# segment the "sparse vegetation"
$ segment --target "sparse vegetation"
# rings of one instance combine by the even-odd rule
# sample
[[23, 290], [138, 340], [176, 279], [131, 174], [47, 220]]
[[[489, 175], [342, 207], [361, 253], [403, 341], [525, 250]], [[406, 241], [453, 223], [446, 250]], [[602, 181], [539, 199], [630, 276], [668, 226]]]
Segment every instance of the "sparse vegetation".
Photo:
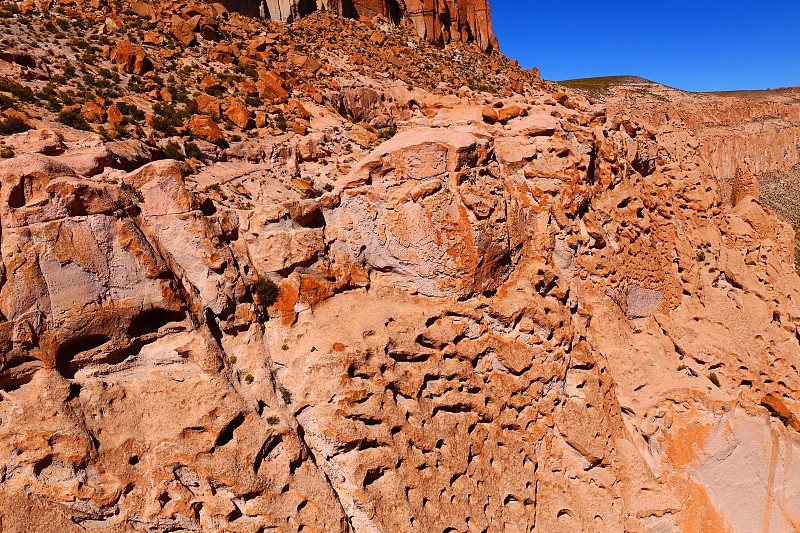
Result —
[[258, 278], [253, 287], [254, 292], [258, 297], [262, 305], [269, 306], [273, 304], [277, 299], [279, 295], [279, 287], [270, 279], [262, 276]]
[[6, 159], [14, 157], [15, 154], [13, 149], [9, 147], [5, 147], [1, 149], [0, 150], [0, 158]]
[[251, 384], [253, 383], [255, 378], [254, 377], [252, 374], [247, 374], [244, 379], [247, 384]]
[[236, 363], [237, 362], [237, 358], [235, 355], [231, 355], [229, 358], [229, 363], [232, 365]]
[[185, 156], [179, 144], [171, 141], [164, 146], [163, 152], [167, 158], [179, 161], [185, 161]]
[[284, 115], [282, 114], [278, 114], [275, 119], [275, 124], [278, 129], [282, 131], [284, 131], [288, 128], [288, 124], [286, 119]]
[[35, 103], [37, 99], [32, 89], [8, 78], [0, 78], [0, 92], [6, 92], [10, 93], [22, 102], [31, 103]]
[[140, 190], [131, 184], [127, 183], [123, 183], [119, 186], [121, 190], [135, 199], [139, 202], [144, 201], [144, 198]]
[[203, 154], [201, 150], [195, 142], [189, 142], [184, 144], [184, 150], [186, 158], [200, 160], [202, 159]]
[[379, 134], [379, 138], [384, 139], [389, 139], [395, 136], [397, 132], [397, 127], [392, 127], [386, 128], [380, 131]]
[[716, 373], [712, 371], [708, 374], [708, 378], [717, 388], [721, 387], [720, 381]]
[[17, 117], [11, 116], [13, 117], [8, 117], [4, 120], [0, 120], [0, 134], [5, 135], [18, 133], [25, 132], [31, 128], [21, 119]]
[[274, 415], [270, 415], [266, 420], [269, 425], [276, 425], [280, 422], [280, 418]]
[[80, 130], [86, 131], [90, 131], [91, 127], [88, 122], [78, 109], [62, 110], [59, 115], [59, 122], [70, 127]]
[[288, 405], [292, 403], [292, 396], [291, 391], [290, 391], [284, 386], [282, 385], [278, 388], [281, 395], [281, 397], [284, 403]]

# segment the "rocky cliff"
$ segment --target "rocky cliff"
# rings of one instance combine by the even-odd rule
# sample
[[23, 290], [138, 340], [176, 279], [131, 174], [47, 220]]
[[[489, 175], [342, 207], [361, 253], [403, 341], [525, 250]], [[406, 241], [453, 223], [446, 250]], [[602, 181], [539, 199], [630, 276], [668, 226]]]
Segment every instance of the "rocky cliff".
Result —
[[672, 115], [656, 125], [553, 88], [500, 55], [457, 40], [443, 50], [422, 39], [413, 27], [316, 11], [287, 26], [240, 15], [216, 4], [77, 5], [0, 5], [0, 24], [20, 46], [0, 55], [0, 418], [0, 531], [14, 533], [217, 531], [465, 532], [470, 531], [793, 531], [800, 519], [795, 503], [800, 486], [800, 281], [792, 265], [793, 230], [754, 198], [750, 174], [740, 173], [733, 206], [687, 123]]
[[607, 104], [610, 112], [620, 116], [627, 115], [636, 116], [650, 124], [660, 124], [669, 119], [682, 120], [700, 141], [701, 154], [711, 165], [717, 178], [727, 187], [732, 183], [738, 166], [748, 159], [757, 174], [790, 168], [800, 162], [800, 88], [760, 91], [740, 91], [717, 93], [688, 93], [642, 79], [620, 78], [619, 82], [613, 83], [605, 94], [595, 95]]
[[486, 51], [497, 49], [497, 41], [493, 33], [488, 0], [225, 0], [224, 4], [228, 9], [281, 21], [294, 21], [315, 11], [326, 11], [353, 18], [362, 17], [372, 18], [379, 15], [396, 24], [405, 21], [409, 22], [415, 29], [419, 36], [431, 42], [442, 45], [451, 41], [476, 42], [480, 48]]

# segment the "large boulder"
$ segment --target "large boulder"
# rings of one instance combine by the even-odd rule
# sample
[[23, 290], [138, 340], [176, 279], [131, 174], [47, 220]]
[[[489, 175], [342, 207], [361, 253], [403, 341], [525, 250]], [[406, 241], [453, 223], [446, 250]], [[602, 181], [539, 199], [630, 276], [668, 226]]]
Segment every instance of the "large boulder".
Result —
[[144, 50], [140, 45], [134, 44], [127, 40], [123, 40], [111, 51], [110, 60], [118, 64], [126, 72], [134, 74], [141, 75], [149, 71], [153, 70], [154, 66]]

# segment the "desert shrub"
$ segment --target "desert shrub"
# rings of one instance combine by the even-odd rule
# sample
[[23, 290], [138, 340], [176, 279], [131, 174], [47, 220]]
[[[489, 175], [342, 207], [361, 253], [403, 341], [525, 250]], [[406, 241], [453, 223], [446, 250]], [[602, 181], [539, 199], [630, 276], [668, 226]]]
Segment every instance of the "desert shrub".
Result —
[[186, 157], [196, 159], [201, 161], [203, 154], [201, 150], [196, 143], [189, 142], [184, 145], [184, 149]]
[[280, 418], [276, 416], [272, 415], [267, 418], [267, 423], [271, 425], [276, 425], [280, 422]]
[[174, 133], [176, 129], [181, 123], [181, 121], [176, 111], [173, 107], [162, 104], [156, 104], [154, 107], [154, 112], [156, 113], [151, 120], [151, 126], [157, 131], [164, 133]]
[[3, 95], [5, 94], [0, 94], [0, 109], [5, 110], [14, 107], [14, 99], [9, 96]]
[[140, 202], [144, 201], [144, 198], [140, 190], [131, 184], [127, 183], [122, 183], [120, 187], [122, 191], [131, 196]]
[[5, 135], [24, 132], [31, 128], [21, 119], [17, 117], [12, 116], [0, 121], [0, 134]]
[[89, 131], [91, 128], [89, 124], [78, 109], [74, 109], [70, 110], [64, 110], [60, 112], [58, 121], [63, 124], [79, 130]]
[[282, 399], [284, 403], [288, 405], [292, 403], [292, 396], [291, 392], [287, 388], [282, 385], [278, 387], [281, 394]]
[[397, 134], [397, 127], [392, 127], [386, 128], [380, 131], [379, 136], [379, 138], [384, 139], [390, 139]]
[[36, 97], [32, 89], [8, 78], [0, 78], [0, 92], [6, 92], [10, 93], [20, 100], [29, 103], [36, 102]]
[[115, 104], [123, 115], [132, 117], [134, 120], [139, 121], [144, 120], [146, 114], [136, 106], [123, 101], [119, 101]]
[[711, 371], [708, 375], [709, 380], [717, 387], [721, 387], [721, 385], [718, 377], [715, 372]]
[[258, 278], [253, 288], [262, 303], [267, 306], [271, 305], [276, 301], [280, 291], [278, 286], [270, 279], [262, 276]]
[[245, 381], [247, 384], [251, 384], [253, 383], [255, 378], [254, 377], [252, 374], [247, 374], [245, 377]]
[[186, 158], [178, 143], [174, 142], [170, 142], [166, 144], [163, 150], [164, 153], [167, 158], [179, 161], [182, 161]]
[[12, 148], [8, 147], [3, 147], [5, 148], [0, 149], [0, 158], [2, 158], [6, 159], [14, 157], [15, 154]]

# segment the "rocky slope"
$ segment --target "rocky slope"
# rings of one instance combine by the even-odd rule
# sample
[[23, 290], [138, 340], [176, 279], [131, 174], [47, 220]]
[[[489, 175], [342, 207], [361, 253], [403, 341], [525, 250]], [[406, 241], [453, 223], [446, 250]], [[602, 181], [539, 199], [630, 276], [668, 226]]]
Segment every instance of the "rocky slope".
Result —
[[551, 88], [498, 54], [484, 55], [478, 44], [452, 41], [444, 50], [429, 44], [413, 26], [382, 17], [354, 20], [316, 12], [289, 26], [245, 17], [218, 5], [95, 5], [81, 13], [66, 1], [44, 13], [39, 5], [3, 5], [2, 14], [16, 47], [1, 53], [3, 107], [0, 182], [0, 528], [7, 532], [262, 531], [791, 531], [797, 528], [800, 448], [800, 282], [792, 262], [793, 231], [758, 202], [742, 173], [732, 206], [692, 131], [675, 117], [653, 125]]
[[[699, 150], [704, 159], [708, 161], [720, 183], [723, 193], [735, 196], [736, 173], [745, 172], [756, 174], [757, 188], [751, 189], [750, 193], [761, 200], [796, 228], [800, 229], [797, 169], [800, 164], [800, 88], [757, 91], [738, 91], [718, 93], [690, 93], [670, 88], [641, 78], [623, 76], [619, 77], [597, 78], [565, 81], [564, 85], [607, 105], [610, 113], [621, 117], [634, 116], [650, 124], [659, 124], [669, 120], [681, 120], [700, 142]], [[800, 269], [800, 233], [798, 233], [797, 262]]]
[[718, 179], [729, 186], [732, 182], [737, 168], [744, 160], [750, 160], [755, 173], [786, 169], [800, 162], [800, 88], [759, 91], [739, 91], [716, 93], [691, 93], [674, 89], [641, 78], [619, 77], [591, 80], [574, 80], [565, 84], [580, 89], [587, 89], [597, 99], [606, 103], [610, 113], [621, 115], [627, 114], [638, 117], [650, 124], [658, 125], [669, 119], [681, 119], [700, 141], [701, 154], [711, 165]]

